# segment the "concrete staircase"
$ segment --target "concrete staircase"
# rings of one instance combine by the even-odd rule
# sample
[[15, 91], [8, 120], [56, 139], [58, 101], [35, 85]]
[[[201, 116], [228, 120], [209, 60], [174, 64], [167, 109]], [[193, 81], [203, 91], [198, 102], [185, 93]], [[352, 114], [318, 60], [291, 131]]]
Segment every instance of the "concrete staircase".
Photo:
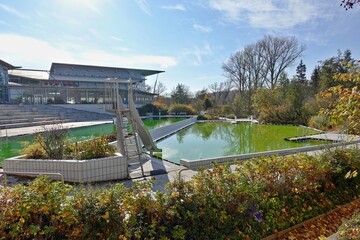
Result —
[[36, 126], [45, 124], [49, 124], [57, 122], [80, 122], [84, 121], [107, 120], [111, 120], [112, 116], [105, 114], [73, 109], [65, 108], [54, 105], [0, 105], [0, 129], [6, 129], [23, 127]]

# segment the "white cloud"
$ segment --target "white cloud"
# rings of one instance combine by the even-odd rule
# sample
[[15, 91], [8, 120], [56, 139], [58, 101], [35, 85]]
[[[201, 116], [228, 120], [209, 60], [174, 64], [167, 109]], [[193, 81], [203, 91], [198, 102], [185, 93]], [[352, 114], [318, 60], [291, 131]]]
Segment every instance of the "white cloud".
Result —
[[99, 9], [97, 4], [94, 2], [88, 0], [86, 1], [81, 1], [83, 7], [84, 7], [94, 12], [95, 13], [100, 15], [101, 13], [100, 9]]
[[317, 36], [314, 34], [304, 37], [304, 40], [309, 43], [312, 44], [312, 43], [317, 45], [318, 46], [329, 46], [329, 41], [328, 39], [323, 37], [324, 36]]
[[212, 32], [212, 28], [207, 26], [203, 26], [198, 24], [193, 24], [193, 28], [196, 30], [208, 33], [211, 32]]
[[210, 0], [208, 5], [212, 8], [222, 13], [226, 20], [233, 23], [247, 22], [252, 26], [257, 28], [276, 29], [285, 29], [293, 27], [299, 24], [308, 22], [316, 18], [323, 17], [321, 9], [317, 4], [311, 2], [300, 0], [290, 0], [286, 1], [274, 0], [241, 0], [243, 1], [235, 0]]
[[0, 20], [0, 23], [1, 25], [10, 26], [7, 22]]
[[187, 10], [185, 6], [181, 4], [178, 4], [174, 5], [168, 5], [160, 7], [163, 9], [170, 10], [186, 11]]
[[111, 39], [115, 41], [123, 42], [124, 40], [123, 39], [116, 36], [112, 36], [114, 35], [110, 36]]
[[9, 13], [17, 16], [21, 18], [27, 19], [28, 18], [27, 16], [16, 9], [4, 4], [0, 3], [0, 8]]
[[91, 51], [87, 51], [83, 52], [81, 57], [86, 61], [86, 64], [101, 65], [118, 66], [134, 68], [134, 67], [139, 68], [162, 68], [166, 69], [177, 65], [177, 61], [173, 57], [165, 56], [148, 55], [128, 56], [120, 56], [98, 50], [93, 50]]
[[122, 47], [116, 47], [113, 49], [124, 52], [128, 52], [132, 50], [130, 48]]
[[103, 35], [97, 31], [97, 30], [93, 28], [89, 28], [88, 30], [91, 34], [92, 35], [96, 38], [101, 39], [103, 38]]
[[14, 65], [20, 65], [26, 68], [34, 67], [42, 69], [49, 69], [52, 61], [67, 62], [72, 62], [75, 60], [70, 53], [62, 50], [51, 45], [44, 41], [29, 37], [25, 36], [9, 34], [0, 34], [0, 54], [2, 59]]
[[76, 20], [74, 17], [70, 16], [66, 16], [58, 13], [54, 11], [53, 13], [52, 11], [52, 17], [56, 19], [61, 23], [67, 24], [68, 26], [75, 27], [79, 27], [83, 26], [84, 22], [79, 21], [81, 20]]
[[148, 6], [147, 0], [136, 0], [136, 2], [140, 9], [145, 13], [150, 16], [152, 16], [152, 15]]
[[45, 41], [26, 36], [11, 34], [0, 34], [0, 53], [1, 59], [14, 65], [19, 65], [25, 68], [45, 69], [49, 69], [52, 62], [59, 62], [85, 64], [98, 65], [104, 65], [118, 67], [141, 68], [145, 69], [148, 68], [164, 69], [176, 66], [178, 61], [172, 56], [146, 55], [121, 56], [100, 50], [88, 49], [84, 47], [77, 49], [71, 48], [69, 51], [69, 43], [53, 45]]
[[69, 9], [81, 9], [88, 10], [96, 14], [101, 15], [102, 13], [100, 9], [102, 8], [102, 6], [109, 4], [107, 0], [107, 2], [104, 2], [104, 0], [56, 0], [56, 3], [62, 8]]
[[183, 54], [185, 56], [191, 56], [192, 60], [192, 63], [195, 65], [200, 65], [202, 62], [204, 57], [212, 55], [213, 53], [211, 46], [207, 43], [204, 43], [204, 45], [202, 47], [194, 46], [190, 50], [186, 50]]

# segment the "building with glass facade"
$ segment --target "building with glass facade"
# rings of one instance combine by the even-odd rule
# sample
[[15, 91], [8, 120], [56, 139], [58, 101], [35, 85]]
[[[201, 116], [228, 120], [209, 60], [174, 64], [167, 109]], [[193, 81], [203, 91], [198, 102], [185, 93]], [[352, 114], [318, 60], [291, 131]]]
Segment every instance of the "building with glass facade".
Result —
[[8, 101], [8, 88], [9, 82], [8, 71], [19, 67], [15, 67], [8, 63], [1, 60], [0, 61], [0, 104], [7, 103]]
[[[105, 84], [107, 79], [132, 80], [135, 82], [134, 93], [134, 99], [136, 103], [140, 105], [152, 103], [154, 95], [146, 91], [145, 81], [147, 76], [158, 74], [164, 71], [110, 67], [74, 64], [58, 63], [52, 63], [50, 70], [40, 70], [17, 68], [13, 67], [3, 71], [6, 75], [8, 80], [2, 80], [4, 85], [3, 98], [6, 102], [13, 103], [38, 104], [55, 103], [103, 103], [107, 102], [105, 98]], [[124, 96], [124, 102], [127, 103], [127, 85], [124, 83], [120, 85], [121, 96]]]

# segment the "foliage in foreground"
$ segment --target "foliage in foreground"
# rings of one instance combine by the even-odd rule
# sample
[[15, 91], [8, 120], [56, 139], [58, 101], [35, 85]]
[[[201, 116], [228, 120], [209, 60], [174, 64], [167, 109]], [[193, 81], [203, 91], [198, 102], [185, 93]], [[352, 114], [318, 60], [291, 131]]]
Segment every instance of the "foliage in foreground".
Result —
[[360, 213], [356, 213], [352, 218], [345, 222], [341, 225], [338, 231], [339, 233], [339, 235], [338, 239], [340, 240], [359, 239], [360, 239]]
[[351, 133], [356, 134], [360, 134], [360, 125], [359, 120], [360, 116], [360, 112], [359, 108], [360, 104], [360, 62], [355, 63], [354, 65], [351, 61], [348, 65], [349, 71], [345, 73], [339, 73], [335, 75], [336, 79], [339, 84], [326, 90], [322, 92], [322, 97], [325, 99], [331, 99], [329, 106], [325, 109], [323, 109], [322, 113], [329, 116], [332, 121], [336, 126], [341, 127], [347, 129]]
[[77, 188], [41, 177], [34, 180], [27, 186], [18, 185], [12, 188], [0, 187], [0, 236], [5, 239], [145, 239], [259, 239], [320, 214], [340, 204], [351, 201], [360, 194], [359, 184], [360, 180], [358, 173], [360, 169], [360, 150], [355, 148], [348, 150], [340, 149], [318, 156], [297, 155], [293, 156], [260, 158], [238, 163], [234, 171], [227, 165], [216, 166], [211, 170], [202, 170], [188, 183], [180, 179], [168, 184], [166, 191], [153, 193], [151, 190], [152, 182], [135, 183], [134, 187], [126, 188], [119, 183], [107, 189]]

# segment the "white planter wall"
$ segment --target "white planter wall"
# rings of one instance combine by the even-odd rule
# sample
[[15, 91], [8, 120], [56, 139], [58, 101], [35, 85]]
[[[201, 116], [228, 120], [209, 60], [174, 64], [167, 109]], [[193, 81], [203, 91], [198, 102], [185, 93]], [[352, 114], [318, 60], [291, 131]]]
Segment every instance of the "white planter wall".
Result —
[[[28, 159], [21, 159], [21, 155], [20, 157], [9, 158], [4, 160], [3, 168], [5, 172], [15, 173], [24, 173], [26, 174], [17, 174], [20, 175], [34, 176], [26, 173], [59, 173], [63, 176], [64, 181], [71, 182], [83, 182], [81, 183], [92, 182], [114, 180], [124, 179], [128, 178], [128, 172], [127, 161], [125, 157], [119, 156], [87, 160], [50, 160]], [[59, 177], [50, 176], [57, 179], [59, 179]]]

